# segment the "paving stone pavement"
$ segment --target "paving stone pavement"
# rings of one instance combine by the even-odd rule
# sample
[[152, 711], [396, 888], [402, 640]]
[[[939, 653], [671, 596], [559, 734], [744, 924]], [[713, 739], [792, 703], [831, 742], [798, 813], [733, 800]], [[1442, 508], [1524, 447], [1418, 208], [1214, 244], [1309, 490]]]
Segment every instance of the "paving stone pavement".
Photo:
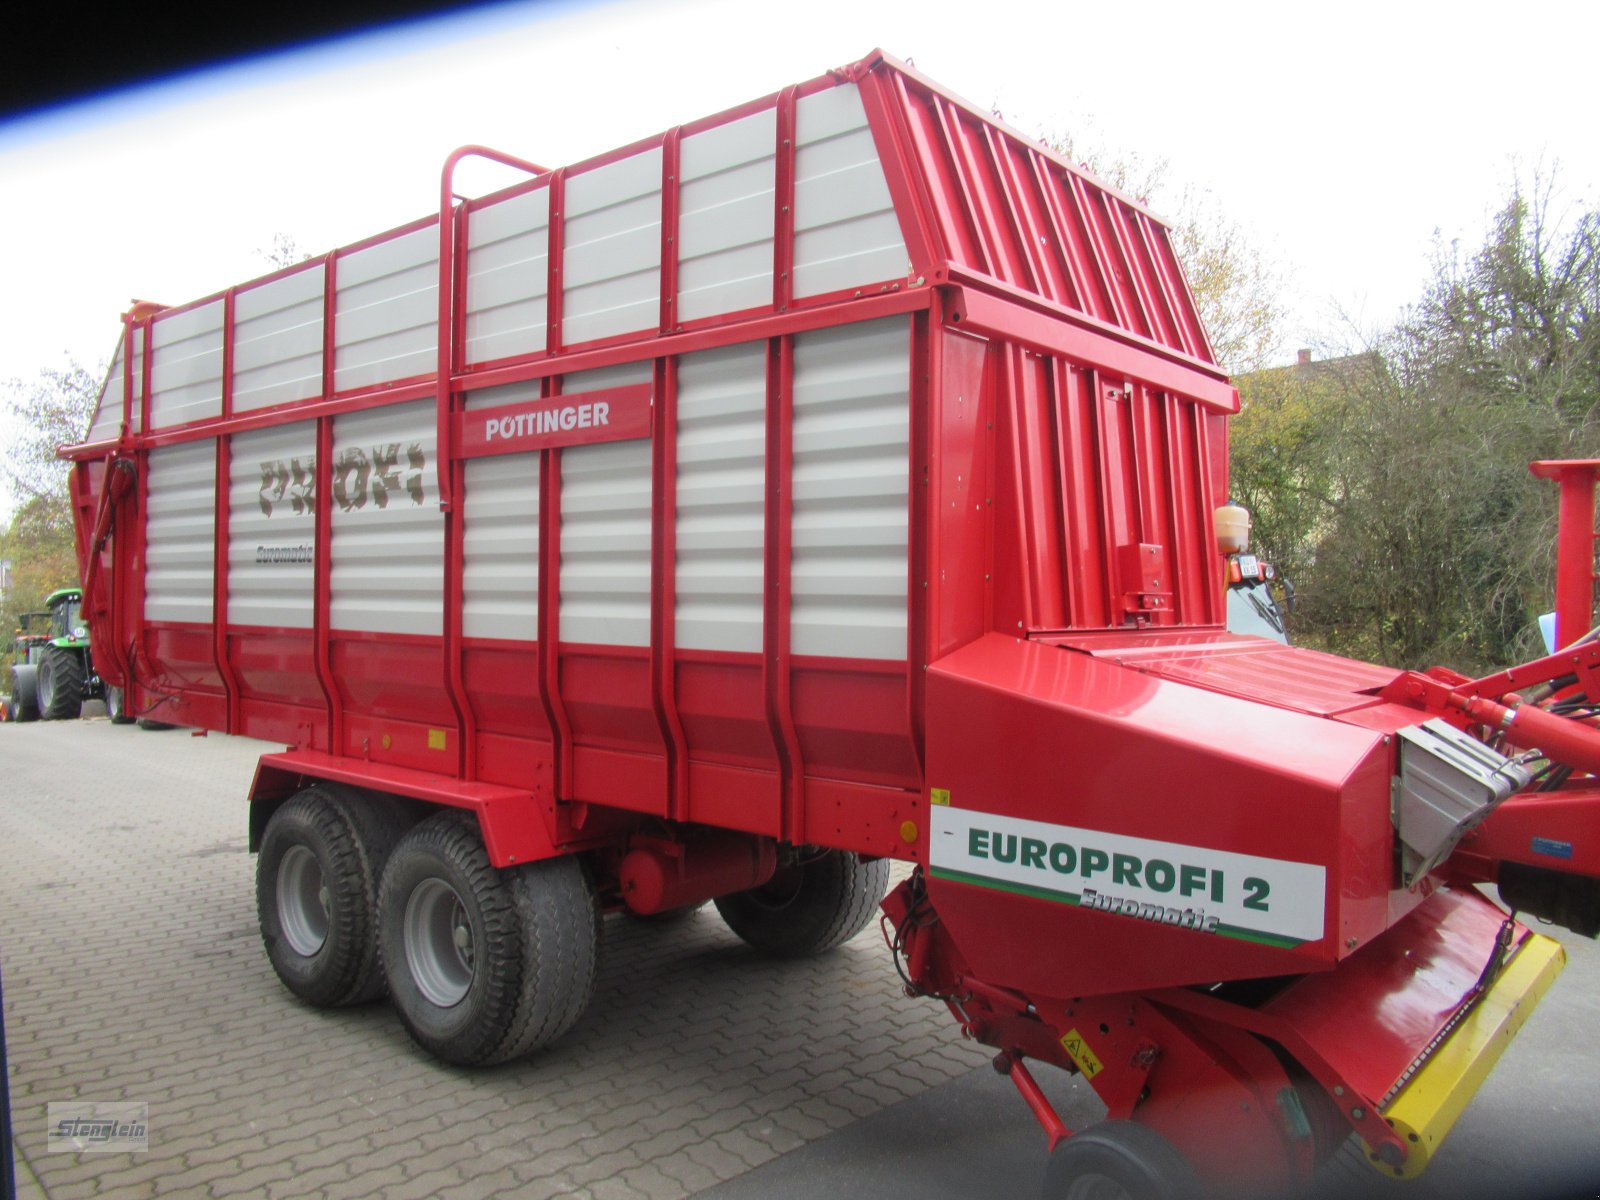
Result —
[[[168, 1196], [428, 1200], [581, 1196], [602, 1200], [674, 1200], [720, 1183], [987, 1062], [983, 1048], [962, 1042], [941, 1006], [904, 998], [875, 924], [837, 953], [798, 963], [765, 961], [743, 947], [710, 908], [666, 926], [606, 917], [601, 970], [592, 1006], [573, 1033], [530, 1061], [476, 1072], [442, 1066], [416, 1049], [386, 1004], [328, 1013], [301, 1005], [278, 984], [259, 944], [244, 798], [262, 742], [142, 730], [89, 720], [0, 726], [0, 961], [19, 1185], [23, 1200]], [[150, 1105], [148, 1153], [48, 1153], [46, 1103], [70, 1100], [140, 1100]]]
[[[709, 909], [665, 926], [607, 917], [599, 982], [588, 1016], [564, 1040], [530, 1061], [477, 1072], [443, 1067], [416, 1049], [386, 1004], [328, 1013], [303, 1006], [280, 987], [259, 945], [243, 798], [263, 742], [114, 727], [104, 720], [0, 727], [0, 963], [21, 1200], [115, 1197], [545, 1198], [836, 1197], [865, 1194], [885, 1199], [1038, 1194], [1044, 1144], [1022, 1106], [934, 1003], [906, 1000], [874, 926], [832, 956], [780, 964], [754, 956]], [[1592, 1068], [1594, 1031], [1600, 1024], [1600, 945], [1562, 935], [1572, 959], [1565, 975], [1468, 1111], [1430, 1174], [1405, 1192], [1417, 1199], [1600, 1197], [1599, 1082]], [[141, 1100], [150, 1106], [147, 1154], [47, 1152], [45, 1105], [61, 1100]], [[1098, 1118], [1099, 1107], [1078, 1082], [1045, 1078], [1070, 1124]]]

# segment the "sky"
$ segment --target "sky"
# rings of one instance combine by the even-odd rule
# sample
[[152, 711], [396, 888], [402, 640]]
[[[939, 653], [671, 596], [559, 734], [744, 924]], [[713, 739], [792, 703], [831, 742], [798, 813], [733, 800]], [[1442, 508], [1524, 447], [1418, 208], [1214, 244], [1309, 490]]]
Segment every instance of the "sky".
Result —
[[[1351, 2], [1336, 6], [1152, 0], [1136, 5], [1026, 0], [811, 0], [790, 7], [739, 0], [614, 0], [591, 3], [514, 3], [236, 63], [0, 124], [0, 264], [0, 380], [30, 380], [70, 356], [91, 367], [109, 359], [130, 299], [182, 304], [268, 272], [265, 251], [278, 233], [318, 254], [435, 211], [440, 165], [455, 146], [477, 142], [555, 168], [778, 90], [881, 48], [1027, 133], [1070, 133], [1080, 144], [1165, 165], [1164, 186], [1150, 199], [1157, 212], [1171, 212], [1186, 189], [1231, 221], [1282, 271], [1288, 315], [1280, 350], [1332, 344], [1384, 327], [1421, 294], [1438, 246], [1476, 247], [1515, 177], [1555, 171], [1562, 205], [1594, 204], [1600, 172], [1589, 72], [1561, 63], [1562, 47], [1593, 47], [1600, 32], [1600, 4], [1533, 0], [1517, 5]], [[458, 191], [476, 196], [515, 178], [476, 165], [458, 175]], [[15, 427], [0, 415], [0, 436], [9, 442]]]

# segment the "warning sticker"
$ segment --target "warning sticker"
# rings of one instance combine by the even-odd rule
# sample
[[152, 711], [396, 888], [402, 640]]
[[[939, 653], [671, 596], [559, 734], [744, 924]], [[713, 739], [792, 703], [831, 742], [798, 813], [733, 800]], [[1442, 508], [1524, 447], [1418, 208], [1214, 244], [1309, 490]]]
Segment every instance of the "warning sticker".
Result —
[[1103, 1068], [1103, 1064], [1089, 1047], [1075, 1027], [1060, 1039], [1060, 1043], [1077, 1066], [1085, 1079], [1093, 1079]]

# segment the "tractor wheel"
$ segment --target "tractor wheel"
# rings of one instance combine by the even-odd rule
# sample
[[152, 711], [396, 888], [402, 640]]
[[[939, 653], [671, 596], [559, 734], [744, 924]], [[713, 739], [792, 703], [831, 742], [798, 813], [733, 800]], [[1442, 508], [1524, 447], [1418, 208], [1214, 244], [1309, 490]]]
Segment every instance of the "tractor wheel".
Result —
[[19, 665], [12, 668], [12, 712], [11, 719], [20, 722], [29, 722], [37, 719], [39, 715], [37, 699], [37, 668], [29, 665]]
[[45, 720], [76, 719], [81, 714], [84, 667], [82, 656], [72, 649], [50, 645], [45, 650], [37, 675], [37, 699], [40, 716]]
[[578, 1020], [592, 996], [596, 970], [599, 918], [593, 890], [578, 860], [568, 856], [501, 870], [491, 866], [472, 815], [448, 810], [416, 825], [395, 850], [385, 871], [379, 901], [382, 957], [391, 997], [404, 1025], [418, 1044], [443, 1061], [458, 1065], [488, 1065], [517, 1059], [558, 1038]]
[[1055, 1151], [1046, 1170], [1044, 1200], [1192, 1200], [1205, 1195], [1192, 1168], [1165, 1137], [1133, 1121], [1106, 1120], [1066, 1139]]
[[108, 717], [113, 725], [125, 725], [134, 723], [135, 718], [127, 714], [125, 704], [125, 694], [122, 688], [107, 685], [105, 691], [105, 701]]
[[320, 784], [302, 791], [278, 808], [265, 827], [257, 863], [258, 920], [268, 957], [283, 984], [298, 997], [318, 1007], [342, 1007], [366, 1002], [383, 995], [383, 974], [378, 960], [377, 895], [384, 864], [402, 834], [400, 816], [390, 803], [366, 798], [334, 785]]
[[852, 938], [867, 925], [887, 889], [889, 866], [887, 859], [864, 862], [853, 852], [828, 850], [798, 864], [780, 868], [770, 881], [757, 888], [719, 898], [714, 902], [727, 925], [750, 946], [776, 957], [804, 957], [833, 949]]

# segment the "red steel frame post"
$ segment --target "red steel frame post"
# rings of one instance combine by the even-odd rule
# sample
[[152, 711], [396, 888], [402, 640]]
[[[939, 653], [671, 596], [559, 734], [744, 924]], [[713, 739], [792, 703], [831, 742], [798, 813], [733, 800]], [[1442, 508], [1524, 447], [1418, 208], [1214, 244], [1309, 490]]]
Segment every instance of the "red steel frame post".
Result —
[[[239, 732], [241, 703], [238, 680], [232, 668], [228, 652], [229, 548], [231, 519], [231, 433], [221, 431], [215, 439], [215, 482], [213, 572], [213, 650], [215, 665], [224, 694], [226, 730], [231, 734]], [[233, 373], [235, 342], [236, 289], [230, 288], [224, 295], [221, 400], [221, 418], [226, 423], [233, 415]]]
[[1593, 621], [1593, 603], [1595, 527], [1595, 484], [1600, 478], [1600, 460], [1549, 460], [1530, 463], [1530, 469], [1536, 477], [1558, 481], [1559, 487], [1559, 519], [1557, 545], [1556, 630], [1553, 649], [1561, 649], [1575, 641], [1591, 628]]
[[793, 300], [793, 282], [791, 276], [793, 260], [796, 153], [795, 139], [796, 133], [797, 88], [791, 86], [779, 94], [776, 111], [776, 131], [777, 141], [775, 167], [774, 282], [773, 304], [775, 313], [787, 312]]
[[661, 290], [659, 325], [661, 333], [666, 334], [682, 326], [677, 316], [679, 277], [678, 237], [680, 218], [680, 194], [676, 179], [681, 162], [681, 128], [674, 128], [664, 135], [662, 145], [662, 206], [660, 272]]
[[[541, 451], [538, 628], [541, 697], [552, 738], [552, 769], [554, 773], [554, 795], [561, 800], [573, 799], [573, 736], [571, 723], [561, 691], [559, 647], [560, 623], [561, 483], [561, 449], [557, 447]], [[545, 399], [559, 395], [559, 378], [545, 377], [541, 389]]]
[[652, 599], [650, 669], [652, 702], [663, 742], [668, 816], [678, 821], [688, 818], [688, 747], [676, 700], [675, 577], [676, 556], [677, 402], [677, 359], [668, 357], [656, 360], [653, 370], [654, 414], [655, 429], [651, 448], [653, 525], [652, 540]]
[[137, 307], [123, 314], [123, 389], [122, 416], [118, 434], [119, 443], [127, 445], [131, 439], [133, 408], [135, 402], [133, 365], [135, 354], [134, 349], [136, 332], [142, 334], [134, 317]]
[[792, 413], [793, 335], [774, 338], [768, 345], [764, 559], [763, 652], [763, 681], [769, 727], [778, 756], [780, 773], [780, 837], [798, 845], [804, 842], [804, 767], [792, 709], [791, 648], [790, 644], [792, 505]]
[[[436, 341], [438, 421], [437, 444], [441, 465], [439, 473], [441, 511], [449, 513], [453, 504], [446, 466], [453, 458], [445, 458], [446, 447], [453, 447], [450, 400], [455, 382], [453, 378], [455, 340], [453, 333], [456, 247], [454, 173], [459, 163], [469, 157], [479, 157], [537, 176], [549, 174], [548, 168], [478, 145], [467, 145], [458, 148], [448, 156], [441, 172], [438, 235], [438, 333]], [[465, 291], [463, 286], [460, 297], [464, 308]]]
[[[574, 794], [572, 726], [561, 691], [560, 652], [561, 448], [541, 450], [538, 635], [542, 701], [552, 739], [552, 769], [554, 773], [554, 794], [558, 800], [571, 800]], [[547, 231], [546, 358], [559, 354], [563, 314], [565, 170], [560, 168], [553, 173], [549, 184]], [[562, 376], [548, 374], [541, 379], [541, 398], [549, 399], [561, 394]]]
[[566, 171], [563, 167], [552, 173], [548, 187], [547, 238], [546, 342], [544, 355], [551, 357], [559, 354], [562, 347], [562, 328], [564, 313], [564, 248], [565, 220], [564, 216]]
[[[332, 416], [322, 415], [316, 421], [315, 459], [317, 483], [314, 488], [313, 641], [315, 672], [327, 706], [325, 732], [327, 752], [342, 753], [342, 707], [331, 663], [331, 486], [324, 482], [332, 480]], [[322, 397], [326, 400], [334, 395], [336, 339], [337, 250], [324, 258]]]
[[[559, 631], [560, 448], [551, 448], [540, 451], [540, 519], [538, 583], [537, 638], [539, 647], [540, 697], [552, 741], [553, 792], [559, 799], [571, 799], [571, 726], [559, 689], [558, 643]], [[553, 394], [548, 381], [542, 390], [546, 396]]]
[[[465, 462], [457, 456], [454, 440], [456, 425], [454, 416], [464, 408], [465, 394], [453, 386], [452, 374], [464, 352], [465, 321], [447, 320], [439, 326], [440, 364], [446, 386], [441, 387], [440, 398], [441, 429], [448, 427], [450, 440], [435, 444], [442, 490], [440, 504], [443, 520], [444, 588], [442, 622], [442, 646], [446, 691], [457, 717], [457, 745], [453, 748], [457, 775], [464, 780], [477, 779], [477, 720], [464, 680], [462, 642], [464, 611], [464, 514], [460, 503], [465, 492]], [[441, 248], [448, 242], [452, 248], [454, 268], [450, 273], [450, 286], [463, 302], [466, 295], [468, 215], [464, 207], [458, 220], [450, 222], [450, 214], [441, 209]], [[450, 302], [443, 298], [446, 273], [441, 255], [441, 315], [446, 312]], [[456, 501], [447, 505], [442, 496], [447, 492]], [[449, 236], [443, 226], [453, 224], [454, 236]]]
[[[136, 704], [133, 655], [130, 650], [125, 604], [119, 603], [116, 594], [131, 576], [131, 540], [136, 534], [132, 529], [112, 541], [111, 581], [107, 591], [115, 658], [122, 666], [124, 674], [124, 708]], [[123, 349], [123, 392], [122, 417], [118, 435], [118, 449], [126, 451], [133, 462], [137, 478], [144, 474], [144, 467], [133, 452], [132, 421], [134, 399], [134, 348], [137, 329], [130, 310], [124, 316]], [[110, 486], [109, 461], [107, 475], [102, 481], [103, 488]], [[135, 481], [134, 498], [138, 502], [139, 488]]]
[[[654, 402], [652, 444], [652, 600], [650, 668], [652, 702], [663, 742], [666, 773], [667, 816], [685, 821], [689, 811], [688, 744], [677, 707], [675, 618], [676, 604], [677, 357], [657, 357], [652, 366]], [[661, 304], [658, 323], [663, 334], [677, 326], [680, 195], [677, 183], [681, 158], [681, 130], [673, 129], [664, 136], [662, 154]]]
[[[137, 591], [129, 593], [137, 598], [131, 606], [127, 635], [129, 642], [128, 659], [130, 690], [136, 674], [139, 655], [144, 650], [145, 616], [146, 530], [149, 489], [149, 455], [147, 450], [141, 461], [137, 484], [137, 521], [128, 573], [130, 583], [137, 581]], [[147, 438], [151, 422], [151, 384], [153, 353], [153, 332], [150, 319], [145, 317], [140, 332], [142, 345], [139, 393], [135, 400], [140, 410], [139, 439]]]
[[908, 474], [908, 540], [906, 679], [907, 718], [919, 775], [925, 768], [925, 671], [934, 654], [931, 614], [932, 596], [930, 553], [936, 540], [932, 532], [931, 512], [933, 412], [939, 381], [938, 336], [931, 331], [928, 313], [916, 314], [910, 320], [910, 376], [908, 394], [911, 414]]
[[[765, 511], [763, 681], [768, 721], [780, 765], [780, 838], [799, 845], [804, 839], [804, 766], [793, 716], [790, 635], [791, 591], [793, 374], [794, 334], [786, 334], [769, 341], [767, 366], [766, 481]], [[775, 313], [785, 313], [793, 303], [794, 213], [797, 156], [796, 139], [798, 88], [790, 86], [778, 95], [776, 126], [773, 305]]]
[[438, 222], [438, 260], [436, 354], [436, 448], [439, 506], [443, 519], [445, 564], [441, 647], [446, 691], [456, 716], [457, 744], [454, 749], [457, 775], [467, 781], [476, 778], [476, 715], [467, 694], [462, 665], [464, 527], [457, 499], [464, 490], [465, 468], [456, 455], [454, 415], [463, 402], [454, 371], [464, 343], [467, 275], [468, 207], [455, 205], [454, 179], [456, 167], [467, 157], [479, 157], [538, 176], [549, 173], [545, 167], [481, 146], [468, 145], [451, 152], [441, 170]]
[[910, 262], [909, 280], [925, 281], [931, 273], [933, 261], [945, 257], [943, 249], [935, 250], [934, 235], [929, 226], [928, 215], [934, 209], [923, 172], [915, 166], [910, 134], [907, 128], [903, 77], [897, 74], [885, 75], [869, 69], [856, 79], [876, 149], [885, 169], [885, 177], [896, 212], [900, 214]]

